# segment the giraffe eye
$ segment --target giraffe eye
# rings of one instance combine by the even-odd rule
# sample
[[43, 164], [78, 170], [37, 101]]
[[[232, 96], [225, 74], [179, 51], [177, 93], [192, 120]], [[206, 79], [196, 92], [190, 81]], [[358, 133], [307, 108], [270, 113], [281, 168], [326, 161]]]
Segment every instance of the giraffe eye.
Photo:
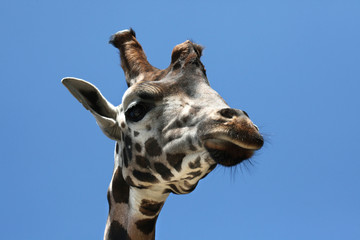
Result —
[[143, 103], [139, 103], [132, 106], [125, 112], [125, 115], [126, 119], [132, 122], [137, 122], [144, 118], [144, 117], [149, 110], [151, 109], [150, 106], [147, 105]]

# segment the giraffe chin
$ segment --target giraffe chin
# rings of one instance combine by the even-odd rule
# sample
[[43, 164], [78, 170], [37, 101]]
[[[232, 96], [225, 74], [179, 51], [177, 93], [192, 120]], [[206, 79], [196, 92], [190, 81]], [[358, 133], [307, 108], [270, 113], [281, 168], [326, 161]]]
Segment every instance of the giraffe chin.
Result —
[[219, 139], [207, 139], [204, 143], [204, 145], [206, 149], [209, 153], [211, 158], [219, 164], [223, 165], [224, 166], [233, 166], [238, 164], [245, 160], [251, 158], [254, 153], [254, 150], [244, 148], [237, 145], [228, 141]]

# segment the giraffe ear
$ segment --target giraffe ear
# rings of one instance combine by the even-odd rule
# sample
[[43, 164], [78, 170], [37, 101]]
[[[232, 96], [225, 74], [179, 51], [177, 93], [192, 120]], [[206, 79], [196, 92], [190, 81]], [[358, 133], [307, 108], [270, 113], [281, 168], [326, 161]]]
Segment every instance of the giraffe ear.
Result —
[[61, 81], [70, 92], [85, 108], [91, 112], [96, 119], [97, 123], [105, 134], [107, 136], [112, 139], [120, 139], [121, 134], [121, 130], [119, 126], [116, 121], [117, 111], [115, 107], [109, 102], [105, 98], [101, 93], [95, 86], [88, 82], [80, 79], [72, 78], [65, 78]]

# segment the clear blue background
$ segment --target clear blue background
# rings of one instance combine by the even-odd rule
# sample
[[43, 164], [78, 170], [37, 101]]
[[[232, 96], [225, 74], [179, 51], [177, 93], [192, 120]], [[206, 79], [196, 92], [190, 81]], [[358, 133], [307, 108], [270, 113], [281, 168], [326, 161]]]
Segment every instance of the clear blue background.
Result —
[[343, 0], [269, 1], [245, 0], [224, 2], [218, 4], [208, 1], [111, 1], [40, 0], [34, 1], [18, 1], [2, 0], [0, 10], [0, 90], [1, 117], [0, 174], [0, 239], [102, 239], [108, 210], [106, 194], [113, 167], [113, 153], [114, 143], [102, 134], [91, 115], [72, 96], [60, 82], [63, 77], [72, 76], [86, 79], [96, 85], [113, 104], [119, 104], [126, 87], [117, 50], [107, 43], [111, 34], [126, 28], [133, 27], [151, 63], [160, 68], [168, 67], [172, 48], [189, 38], [206, 47], [203, 58], [212, 87], [222, 95], [232, 107], [246, 110], [268, 139], [265, 146], [253, 159], [253, 163], [230, 169], [218, 167], [189, 195], [170, 196], [160, 215], [157, 226], [157, 239], [169, 240], [188, 239], [300, 239], [360, 239], [360, 159], [359, 155], [360, 113], [360, 2]]

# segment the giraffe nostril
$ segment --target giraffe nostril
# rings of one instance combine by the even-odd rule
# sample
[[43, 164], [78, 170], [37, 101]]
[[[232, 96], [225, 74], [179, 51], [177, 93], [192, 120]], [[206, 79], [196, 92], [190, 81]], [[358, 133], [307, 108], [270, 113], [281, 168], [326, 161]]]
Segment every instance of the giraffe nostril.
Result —
[[221, 109], [219, 112], [220, 115], [226, 118], [229, 118], [230, 119], [234, 117], [235, 116], [240, 116], [240, 114], [238, 110], [230, 108], [223, 108], [225, 109]]

